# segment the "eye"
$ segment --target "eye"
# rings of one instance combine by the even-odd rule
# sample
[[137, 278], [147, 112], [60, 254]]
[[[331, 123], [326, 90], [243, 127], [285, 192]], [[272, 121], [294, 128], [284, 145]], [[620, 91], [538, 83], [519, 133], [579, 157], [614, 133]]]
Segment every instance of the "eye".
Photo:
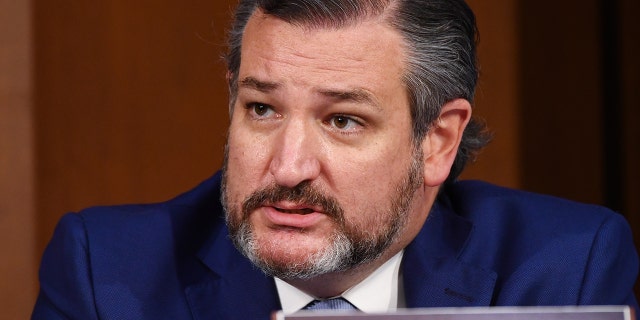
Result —
[[358, 127], [362, 126], [359, 122], [348, 116], [344, 115], [335, 115], [329, 120], [329, 124], [337, 129], [347, 131], [352, 131], [358, 129]]
[[253, 115], [260, 118], [268, 117], [274, 112], [271, 106], [267, 104], [259, 103], [248, 103], [245, 108], [249, 110]]

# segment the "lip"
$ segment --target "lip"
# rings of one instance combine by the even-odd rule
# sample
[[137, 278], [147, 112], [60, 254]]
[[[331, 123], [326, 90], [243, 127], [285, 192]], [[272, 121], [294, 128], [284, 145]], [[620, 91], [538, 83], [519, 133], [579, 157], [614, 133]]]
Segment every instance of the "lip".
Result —
[[[294, 228], [309, 228], [318, 224], [321, 220], [325, 218], [323, 213], [312, 207], [301, 205], [295, 205], [275, 204], [273, 205], [263, 206], [261, 210], [268, 222], [276, 226]], [[295, 213], [299, 211], [301, 213]]]

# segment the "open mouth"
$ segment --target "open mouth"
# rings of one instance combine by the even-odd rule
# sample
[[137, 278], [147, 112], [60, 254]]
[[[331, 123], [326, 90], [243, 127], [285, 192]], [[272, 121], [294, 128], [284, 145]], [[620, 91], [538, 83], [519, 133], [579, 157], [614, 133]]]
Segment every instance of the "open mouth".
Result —
[[284, 209], [276, 207], [273, 207], [278, 211], [284, 213], [298, 214], [303, 215], [309, 214], [314, 212], [314, 210], [309, 208], [295, 209]]

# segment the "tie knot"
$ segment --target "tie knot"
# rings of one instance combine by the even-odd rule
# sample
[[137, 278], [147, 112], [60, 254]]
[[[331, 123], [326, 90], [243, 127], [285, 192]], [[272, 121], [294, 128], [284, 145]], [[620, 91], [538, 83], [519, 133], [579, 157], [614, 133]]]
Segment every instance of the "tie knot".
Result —
[[334, 310], [356, 310], [358, 309], [345, 299], [341, 297], [336, 297], [338, 298], [334, 298], [323, 300], [315, 300], [308, 304], [304, 309], [307, 310], [325, 310], [329, 309]]

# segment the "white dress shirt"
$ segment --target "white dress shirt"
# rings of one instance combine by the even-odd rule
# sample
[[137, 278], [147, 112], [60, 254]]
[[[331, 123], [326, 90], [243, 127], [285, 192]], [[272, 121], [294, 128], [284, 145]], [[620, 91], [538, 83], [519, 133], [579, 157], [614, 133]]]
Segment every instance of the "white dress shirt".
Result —
[[[400, 272], [400, 266], [402, 259], [403, 251], [400, 252], [387, 261], [366, 278], [362, 281], [344, 292], [341, 296], [352, 304], [361, 311], [367, 313], [393, 311], [405, 307], [404, 292], [402, 285], [402, 276]], [[283, 312], [289, 314], [298, 311], [317, 298], [298, 289], [279, 278], [275, 278], [276, 285]]]

